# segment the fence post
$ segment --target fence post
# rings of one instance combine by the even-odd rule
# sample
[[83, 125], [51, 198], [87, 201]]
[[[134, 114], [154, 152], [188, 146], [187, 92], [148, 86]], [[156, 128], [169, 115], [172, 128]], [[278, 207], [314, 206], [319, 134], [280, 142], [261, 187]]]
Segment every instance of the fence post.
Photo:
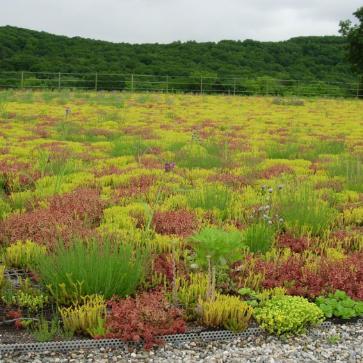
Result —
[[203, 78], [201, 75], [200, 86], [200, 92], [202, 95], [203, 91]]
[[21, 79], [20, 86], [22, 90], [24, 87], [24, 71], [22, 71], [21, 74]]
[[[356, 98], [359, 98], [360, 96], [360, 80], [358, 76], [357, 87], [357, 91]], [[363, 78], [362, 79], [363, 81]]]
[[166, 79], [166, 91], [168, 94], [169, 90], [169, 77], [167, 74]]
[[98, 72], [96, 72], [95, 75], [95, 91], [99, 90], [98, 89]]
[[235, 97], [236, 93], [236, 79], [234, 79], [233, 90], [233, 94]]
[[268, 90], [268, 81], [266, 78], [265, 83], [265, 96], [267, 96], [269, 91]]
[[135, 91], [134, 90], [134, 74], [132, 74], [131, 77], [131, 92]]
[[61, 72], [59, 72], [58, 75], [58, 89], [62, 88], [61, 87]]

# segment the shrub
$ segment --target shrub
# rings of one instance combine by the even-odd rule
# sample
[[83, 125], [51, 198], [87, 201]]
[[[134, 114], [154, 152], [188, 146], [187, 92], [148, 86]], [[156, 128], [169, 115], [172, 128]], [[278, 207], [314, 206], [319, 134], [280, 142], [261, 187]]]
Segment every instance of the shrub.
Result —
[[94, 337], [100, 337], [93, 334], [95, 331], [99, 330], [100, 326], [104, 325], [106, 316], [106, 304], [103, 297], [99, 295], [89, 295], [81, 298], [81, 303], [68, 307], [59, 308], [59, 312], [65, 329], [67, 331], [71, 331], [90, 335]]
[[209, 256], [213, 265], [224, 265], [232, 263], [238, 260], [242, 257], [242, 251], [247, 247], [243, 242], [243, 236], [240, 231], [229, 232], [216, 228], [203, 228], [200, 232], [192, 237], [193, 245], [195, 249], [197, 262], [199, 265], [204, 267], [208, 266], [208, 256]]
[[29, 240], [24, 241], [26, 242], [19, 241], [7, 247], [4, 254], [5, 263], [9, 266], [20, 268], [26, 268], [28, 269], [34, 265], [39, 257], [40, 256], [46, 254], [46, 248], [35, 243]]
[[344, 291], [336, 290], [334, 294], [330, 293], [327, 297], [322, 296], [318, 297], [315, 301], [316, 305], [324, 312], [325, 317], [329, 318], [333, 317], [338, 317], [344, 319], [351, 319], [351, 318], [363, 316], [363, 301], [355, 301], [350, 298]]
[[243, 301], [238, 298], [239, 297], [217, 294], [215, 299], [206, 301], [199, 299], [199, 306], [202, 324], [214, 328], [223, 327], [234, 332], [242, 331], [246, 329], [253, 312], [253, 308]]
[[244, 232], [243, 236], [243, 240], [245, 244], [251, 252], [258, 253], [264, 253], [268, 251], [272, 246], [274, 239], [275, 232], [273, 228], [264, 222], [259, 222], [261, 223], [256, 223], [248, 226]]
[[83, 295], [101, 294], [106, 298], [112, 297], [113, 295], [124, 296], [134, 293], [137, 287], [144, 275], [146, 260], [146, 252], [140, 250], [134, 251], [130, 245], [123, 245], [117, 246], [108, 239], [101, 242], [94, 239], [83, 241], [78, 240], [70, 244], [68, 248], [64, 247], [60, 242], [52, 254], [40, 257], [37, 269], [43, 283], [48, 287], [58, 303], [68, 303], [73, 300], [77, 300]]
[[195, 214], [186, 210], [178, 210], [176, 211], [156, 211], [153, 216], [152, 223], [154, 227], [156, 232], [163, 235], [166, 234], [170, 235], [187, 236], [192, 234], [197, 228], [198, 223]]
[[315, 325], [323, 321], [323, 313], [315, 304], [311, 303], [306, 299], [302, 297], [290, 296], [276, 296], [269, 300], [261, 307], [254, 308], [254, 317], [261, 327], [268, 332], [279, 335], [288, 334], [296, 334], [303, 333], [308, 325]]
[[123, 300], [115, 299], [108, 302], [111, 309], [106, 322], [107, 334], [107, 338], [116, 338], [125, 341], [144, 342], [145, 348], [150, 348], [156, 344], [161, 344], [162, 340], [157, 336], [180, 333], [184, 333], [186, 328], [185, 323], [182, 317], [182, 312], [169, 304], [162, 293], [153, 291], [155, 292], [145, 292], [133, 298], [129, 297]]

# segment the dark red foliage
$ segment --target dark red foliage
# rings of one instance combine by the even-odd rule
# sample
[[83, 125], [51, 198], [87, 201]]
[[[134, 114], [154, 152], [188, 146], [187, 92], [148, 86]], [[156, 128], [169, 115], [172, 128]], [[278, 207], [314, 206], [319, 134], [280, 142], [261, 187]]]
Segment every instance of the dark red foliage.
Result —
[[173, 258], [171, 254], [163, 254], [156, 256], [153, 261], [152, 271], [155, 273], [165, 275], [166, 279], [170, 282], [173, 280], [174, 276]]
[[298, 253], [302, 252], [307, 249], [308, 249], [310, 242], [308, 238], [304, 236], [299, 237], [295, 237], [292, 235], [288, 233], [284, 233], [284, 234], [278, 236], [277, 241], [278, 246], [281, 247], [285, 247], [289, 248], [294, 252]]
[[350, 255], [345, 259], [340, 261], [332, 260], [323, 257], [318, 265], [314, 268], [304, 263], [302, 256], [294, 255], [283, 261], [257, 261], [255, 268], [255, 272], [262, 272], [266, 275], [262, 285], [266, 288], [281, 287], [286, 287], [289, 294], [309, 297], [314, 298], [327, 292], [332, 292], [338, 289], [345, 291], [350, 296], [355, 299], [363, 300], [363, 253], [355, 253]]
[[21, 188], [30, 186], [40, 177], [40, 173], [36, 171], [33, 171], [30, 164], [21, 162], [18, 162], [14, 160], [9, 159], [0, 161], [0, 178], [3, 180], [2, 183], [4, 187], [4, 192], [9, 195], [10, 195], [12, 191], [16, 191], [20, 185]]
[[101, 200], [99, 190], [95, 189], [85, 188], [83, 189], [79, 189], [70, 193], [62, 195], [58, 195], [50, 199], [48, 208], [49, 212], [54, 213], [60, 211], [64, 211], [71, 215], [75, 219], [79, 219], [85, 221], [91, 225], [98, 225], [100, 221], [105, 205], [105, 202]]
[[326, 281], [326, 285], [333, 288], [331, 290], [343, 290], [351, 297], [358, 300], [363, 300], [363, 252], [358, 253], [354, 253], [348, 256], [345, 260], [335, 261], [324, 260], [320, 269], [320, 274]]
[[22, 316], [22, 312], [19, 310], [9, 310], [6, 315], [8, 319], [14, 320], [14, 324], [16, 329], [22, 329], [23, 327], [23, 325], [21, 321]]
[[117, 189], [117, 193], [118, 197], [131, 197], [137, 195], [145, 194], [154, 183], [156, 179], [155, 176], [151, 175], [142, 175], [140, 176], [131, 178], [127, 186], [123, 186], [123, 187]]
[[120, 169], [115, 166], [111, 166], [113, 165], [106, 167], [100, 170], [95, 170], [94, 173], [96, 177], [100, 177], [108, 175], [123, 175], [135, 169], [136, 168], [130, 168]]
[[162, 168], [162, 164], [159, 159], [152, 155], [147, 155], [149, 156], [143, 156], [140, 161], [140, 163], [144, 168], [149, 169], [160, 169]]
[[119, 339], [125, 341], [144, 342], [145, 349], [149, 349], [156, 345], [164, 343], [158, 336], [181, 333], [185, 332], [186, 326], [182, 311], [170, 305], [167, 301], [162, 292], [155, 291], [153, 292], [145, 292], [133, 298], [119, 299], [121, 300], [113, 299], [108, 304], [111, 309], [106, 321], [107, 337]]
[[276, 164], [278, 165], [274, 165], [260, 172], [259, 176], [262, 178], [266, 179], [270, 179], [278, 176], [282, 174], [290, 173], [290, 174], [294, 172], [294, 170], [290, 167], [286, 165], [282, 164]]
[[197, 228], [198, 224], [196, 216], [192, 212], [185, 210], [179, 210], [175, 211], [159, 211], [155, 212], [152, 222], [156, 232], [162, 234], [172, 235], [187, 236], [191, 235]]
[[98, 191], [93, 189], [81, 189], [64, 195], [56, 196], [50, 199], [48, 208], [38, 208], [24, 213], [11, 215], [0, 224], [0, 241], [6, 244], [20, 240], [30, 239], [37, 242], [51, 247], [59, 238], [67, 243], [72, 237], [88, 237], [91, 233], [90, 228], [97, 226], [100, 220], [105, 204], [100, 199]]
[[318, 182], [315, 186], [316, 189], [322, 189], [324, 188], [331, 189], [337, 192], [341, 192], [344, 188], [343, 182], [339, 180], [328, 180], [326, 181], [322, 181]]
[[221, 173], [210, 176], [209, 176], [207, 180], [211, 182], [219, 182], [231, 187], [236, 188], [241, 188], [245, 186], [249, 183], [247, 178], [245, 176], [241, 176], [228, 173]]

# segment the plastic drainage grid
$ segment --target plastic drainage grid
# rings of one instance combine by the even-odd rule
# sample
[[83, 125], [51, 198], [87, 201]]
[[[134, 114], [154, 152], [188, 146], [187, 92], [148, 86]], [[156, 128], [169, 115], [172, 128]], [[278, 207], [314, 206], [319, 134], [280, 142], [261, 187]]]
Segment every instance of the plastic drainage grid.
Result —
[[4, 271], [4, 275], [7, 280], [10, 281], [15, 288], [19, 288], [20, 286], [20, 281], [24, 281], [27, 278], [29, 278], [31, 282], [33, 287], [39, 287], [39, 284], [35, 283], [32, 279], [30, 274], [27, 271], [19, 269], [7, 269]]
[[[118, 348], [124, 348], [129, 345], [139, 345], [134, 343], [126, 343], [117, 339], [103, 339], [97, 340], [85, 339], [83, 340], [64, 341], [56, 342], [35, 343], [15, 344], [0, 344], [0, 353], [17, 352], [29, 352], [52, 351], [70, 351], [80, 349]], [[229, 340], [237, 338], [246, 337], [260, 334], [264, 331], [258, 327], [254, 327], [240, 333], [235, 333], [225, 330], [212, 331], [194, 332], [182, 334], [169, 335], [161, 337], [166, 343], [180, 343], [198, 340], [206, 341], [219, 340]], [[332, 322], [325, 322], [320, 325], [321, 328], [328, 328], [332, 326]]]

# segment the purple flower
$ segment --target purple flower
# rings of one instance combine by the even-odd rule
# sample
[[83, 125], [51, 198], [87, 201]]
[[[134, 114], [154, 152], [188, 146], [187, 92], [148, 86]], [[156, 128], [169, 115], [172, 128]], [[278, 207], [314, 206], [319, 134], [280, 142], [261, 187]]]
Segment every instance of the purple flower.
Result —
[[165, 163], [164, 168], [165, 172], [169, 172], [173, 170], [175, 166], [175, 162], [170, 162], [172, 163]]

